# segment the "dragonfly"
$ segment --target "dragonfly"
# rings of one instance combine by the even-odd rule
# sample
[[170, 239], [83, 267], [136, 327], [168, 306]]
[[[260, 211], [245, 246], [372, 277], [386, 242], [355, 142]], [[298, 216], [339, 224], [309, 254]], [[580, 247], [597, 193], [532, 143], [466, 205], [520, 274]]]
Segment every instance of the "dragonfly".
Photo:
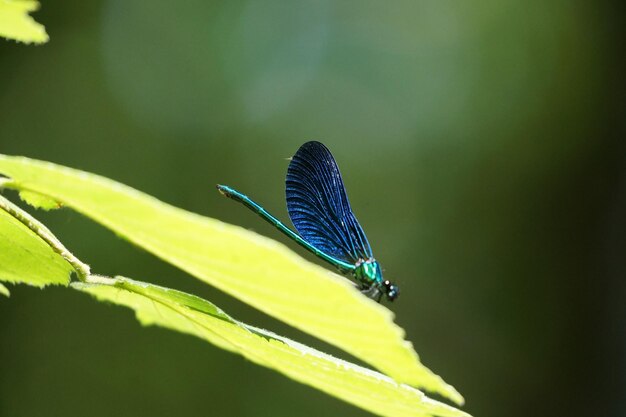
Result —
[[217, 189], [225, 196], [241, 203], [271, 224], [288, 237], [321, 259], [332, 265], [343, 275], [352, 276], [363, 294], [379, 302], [384, 294], [389, 301], [394, 301], [399, 295], [399, 287], [383, 277], [381, 267], [374, 257], [370, 245], [364, 232], [352, 211], [338, 166], [329, 149], [318, 141], [310, 141], [303, 144], [292, 158], [288, 167], [286, 179], [286, 202], [289, 216], [297, 232], [287, 226], [247, 196], [226, 185], [217, 185]]

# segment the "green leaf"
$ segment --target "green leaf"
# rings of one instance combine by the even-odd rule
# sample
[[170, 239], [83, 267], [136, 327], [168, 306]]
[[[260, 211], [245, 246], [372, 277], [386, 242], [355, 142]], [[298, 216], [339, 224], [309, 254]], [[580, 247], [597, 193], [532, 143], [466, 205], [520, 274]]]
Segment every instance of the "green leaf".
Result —
[[[29, 277], [40, 269], [50, 273], [60, 268], [60, 283], [67, 283], [72, 265], [76, 265], [76, 270], [83, 270], [87, 282], [73, 283], [71, 287], [91, 294], [99, 299], [132, 308], [142, 325], [157, 325], [199, 337], [223, 349], [239, 354], [258, 364], [275, 370], [297, 381], [311, 386], [364, 409], [383, 416], [437, 416], [466, 417], [466, 413], [428, 398], [421, 392], [406, 385], [400, 384], [381, 374], [332, 357], [267, 331], [249, 326], [238, 322], [211, 303], [198, 297], [178, 291], [119, 277], [114, 279], [88, 275], [88, 268], [70, 254], [48, 229], [18, 207], [0, 196], [0, 271], [5, 275], [9, 270], [9, 281], [41, 284]], [[0, 294], [9, 295], [5, 286], [0, 283]]]
[[280, 243], [241, 228], [179, 209], [129, 187], [103, 177], [41, 161], [0, 155], [0, 173], [12, 177], [4, 186], [45, 195], [94, 219], [123, 237], [204, 281], [287, 323], [337, 346], [377, 368], [398, 381], [439, 393], [460, 404], [464, 401], [457, 391], [420, 363], [411, 343], [404, 340], [404, 331], [393, 322], [393, 314], [386, 308], [361, 295], [348, 280], [305, 260]]
[[36, 22], [28, 13], [39, 9], [39, 2], [30, 0], [0, 0], [0, 36], [26, 43], [35, 43], [39, 44], [47, 42], [49, 38], [45, 30], [44, 26]]
[[[14, 278], [11, 282], [36, 283], [28, 276], [40, 268], [48, 272], [57, 270], [61, 266], [60, 278], [67, 284], [69, 270], [75, 265], [77, 270], [82, 270], [86, 281], [72, 284], [75, 289], [92, 294], [98, 299], [132, 308], [142, 325], [157, 325], [196, 336], [226, 350], [237, 353], [258, 364], [275, 370], [297, 381], [311, 386], [359, 407], [383, 416], [433, 416], [466, 417], [466, 413], [428, 398], [421, 392], [406, 385], [400, 384], [381, 374], [332, 357], [267, 331], [249, 326], [235, 320], [211, 303], [198, 297], [178, 291], [120, 277], [114, 279], [110, 278], [88, 275], [88, 268], [72, 255], [52, 234], [48, 229], [25, 212], [0, 195], [0, 272], [9, 271]], [[7, 288], [0, 283], [0, 294], [9, 295]]]
[[295, 380], [313, 387], [378, 415], [399, 417], [410, 416], [427, 416], [468, 417], [466, 413], [429, 398], [419, 391], [406, 385], [400, 384], [381, 374], [333, 357], [267, 331], [248, 326], [235, 321], [209, 302], [185, 293], [120, 277], [114, 278], [97, 278], [88, 283], [73, 283], [71, 287], [91, 294], [100, 300], [128, 307], [135, 311], [137, 319], [144, 325], [156, 325], [196, 336], [220, 347], [239, 354], [252, 362], [275, 370]]
[[10, 297], [10, 291], [4, 285], [0, 284], [0, 294], [1, 294], [7, 297]]
[[[60, 255], [54, 251], [48, 243], [43, 240], [34, 232], [6, 209], [21, 210], [0, 196], [0, 281], [15, 283], [24, 283], [39, 287], [51, 284], [69, 285], [70, 273], [74, 268]], [[8, 290], [3, 287], [5, 291], [0, 291], [8, 296]]]
[[36, 208], [40, 208], [47, 211], [60, 208], [61, 204], [55, 200], [48, 197], [44, 195], [30, 191], [25, 190], [18, 193], [23, 201]]

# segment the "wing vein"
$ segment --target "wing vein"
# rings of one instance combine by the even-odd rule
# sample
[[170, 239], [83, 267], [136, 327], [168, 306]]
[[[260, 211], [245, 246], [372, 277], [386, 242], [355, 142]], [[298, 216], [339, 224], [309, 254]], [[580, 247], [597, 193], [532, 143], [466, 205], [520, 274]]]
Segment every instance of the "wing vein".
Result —
[[287, 208], [294, 227], [305, 240], [326, 253], [343, 261], [354, 263], [361, 259], [368, 259], [372, 257], [370, 245], [361, 227], [352, 211], [338, 166], [329, 150], [322, 143], [311, 141], [301, 146], [292, 159], [289, 166], [286, 181]]

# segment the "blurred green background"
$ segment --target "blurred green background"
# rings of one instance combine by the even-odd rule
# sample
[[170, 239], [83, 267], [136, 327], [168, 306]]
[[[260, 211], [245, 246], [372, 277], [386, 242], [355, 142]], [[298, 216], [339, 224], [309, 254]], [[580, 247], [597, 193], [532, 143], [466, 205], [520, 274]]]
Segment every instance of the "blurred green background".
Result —
[[[391, 306], [425, 364], [465, 394], [467, 411], [476, 416], [626, 416], [626, 168], [622, 7], [619, 3], [554, 1], [424, 2], [326, 1], [184, 1], [47, 1], [34, 17], [45, 25], [52, 40], [44, 46], [27, 46], [0, 39], [0, 152], [43, 159], [101, 174], [138, 188], [176, 206], [247, 227], [288, 244], [305, 257], [313, 259], [245, 209], [219, 196], [213, 184], [226, 183], [246, 192], [280, 218], [287, 219], [283, 196], [287, 160], [305, 140], [321, 140], [332, 150], [341, 167], [353, 206], [387, 275], [402, 287], [401, 298]], [[64, 288], [39, 289], [11, 286], [12, 298], [0, 300], [0, 416], [363, 416], [369, 414], [193, 338], [156, 328], [141, 328], [128, 311], [94, 302], [84, 295]], [[124, 275], [192, 292], [209, 299], [240, 320], [270, 329], [346, 358], [344, 354], [262, 314], [150, 256], [68, 209], [37, 214], [95, 273]]]

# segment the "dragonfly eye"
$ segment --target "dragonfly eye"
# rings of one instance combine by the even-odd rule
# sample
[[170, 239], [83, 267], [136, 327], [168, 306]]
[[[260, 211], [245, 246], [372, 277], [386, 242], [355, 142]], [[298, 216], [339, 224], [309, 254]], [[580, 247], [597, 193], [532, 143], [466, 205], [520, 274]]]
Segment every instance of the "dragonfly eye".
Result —
[[383, 284], [387, 298], [389, 301], [393, 301], [397, 298], [399, 294], [399, 287], [393, 284], [388, 280], [384, 280]]

